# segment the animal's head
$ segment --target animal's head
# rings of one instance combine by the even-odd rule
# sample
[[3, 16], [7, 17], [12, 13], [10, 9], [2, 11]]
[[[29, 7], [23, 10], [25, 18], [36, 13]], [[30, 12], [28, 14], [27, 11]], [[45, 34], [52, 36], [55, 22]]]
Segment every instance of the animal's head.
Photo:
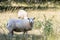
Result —
[[35, 17], [33, 18], [28, 18], [29, 22], [31, 25], [32, 26], [34, 22]]

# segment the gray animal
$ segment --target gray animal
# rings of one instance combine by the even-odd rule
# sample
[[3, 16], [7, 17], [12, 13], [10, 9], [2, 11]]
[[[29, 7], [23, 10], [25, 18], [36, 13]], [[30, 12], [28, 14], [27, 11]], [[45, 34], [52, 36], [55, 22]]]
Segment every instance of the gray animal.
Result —
[[7, 24], [7, 28], [9, 32], [9, 34], [13, 35], [14, 34], [13, 31], [17, 32], [21, 32], [25, 33], [30, 30], [32, 30], [33, 25], [34, 23], [34, 19], [36, 18], [29, 18], [25, 19], [21, 20], [23, 19], [10, 19]]

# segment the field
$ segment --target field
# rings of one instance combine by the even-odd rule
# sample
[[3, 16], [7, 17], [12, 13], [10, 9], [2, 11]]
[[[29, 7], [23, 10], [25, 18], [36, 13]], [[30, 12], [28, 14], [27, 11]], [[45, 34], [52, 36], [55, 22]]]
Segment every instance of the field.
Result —
[[[36, 9], [34, 10], [30, 9], [25, 10], [28, 12], [28, 17], [35, 17], [35, 21], [33, 29], [30, 31], [28, 33], [29, 36], [27, 37], [23, 37], [23, 33], [22, 32], [16, 33], [18, 32], [13, 32], [15, 33], [13, 37], [10, 39], [7, 34], [8, 34], [8, 30], [6, 28], [7, 21], [12, 18], [17, 18], [18, 16], [17, 17], [18, 10], [14, 10], [12, 13], [12, 11], [8, 11], [0, 12], [0, 40], [60, 40], [60, 9], [46, 9], [42, 10]], [[43, 30], [45, 26], [42, 25], [41, 27], [42, 21], [44, 24], [45, 21], [45, 17], [47, 21], [48, 20], [49, 22], [48, 18], [49, 19], [53, 20], [50, 22], [54, 25], [52, 25], [53, 30], [52, 34], [53, 32], [53, 35], [46, 36], [46, 39], [44, 36], [44, 31]], [[47, 23], [47, 25], [48, 25], [48, 24]], [[25, 36], [26, 36], [26, 35], [25, 34]]]

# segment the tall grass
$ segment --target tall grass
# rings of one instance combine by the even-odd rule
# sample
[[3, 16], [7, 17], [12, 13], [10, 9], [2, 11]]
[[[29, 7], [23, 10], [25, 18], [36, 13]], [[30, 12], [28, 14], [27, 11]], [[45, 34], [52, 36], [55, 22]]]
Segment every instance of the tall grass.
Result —
[[[52, 24], [53, 26], [52, 20], [54, 16], [50, 19], [47, 19], [45, 15], [44, 16], [44, 23], [43, 21], [44, 31], [43, 29], [44, 33], [44, 39], [46, 40], [52, 40], [48, 37], [52, 37], [53, 33], [54, 33], [53, 28]], [[48, 38], [49, 38], [50, 39], [48, 39]]]
[[[55, 29], [56, 26], [58, 27], [58, 25], [56, 25], [56, 23], [59, 24], [59, 23], [58, 23], [55, 20], [57, 20], [58, 22], [60, 22], [59, 17], [60, 17], [60, 14], [57, 14], [57, 12], [55, 13], [55, 10], [52, 11], [51, 10], [43, 10], [41, 11], [41, 10], [27, 10], [28, 14], [29, 17], [35, 17], [36, 19], [35, 19], [35, 23], [34, 24], [33, 30], [31, 32], [28, 32], [28, 34], [29, 36], [26, 38], [26, 34], [24, 38], [23, 35], [19, 33], [16, 34], [14, 33], [14, 36], [10, 39], [10, 37], [8, 37], [8, 32], [4, 32], [6, 29], [5, 28], [6, 27], [6, 24], [7, 22], [10, 18], [17, 18], [17, 12], [16, 12], [17, 10], [14, 10], [13, 12], [11, 11], [2, 12], [2, 13], [0, 13], [0, 27], [2, 27], [2, 28], [0, 28], [0, 40], [57, 40], [57, 39], [55, 39], [56, 37], [55, 37], [56, 34], [54, 35], [54, 33], [56, 31], [57, 28]], [[40, 30], [43, 31], [43, 35], [42, 34], [40, 34]], [[43, 30], [41, 30], [42, 26], [44, 27]], [[50, 17], [54, 15], [55, 17]], [[43, 15], [44, 13], [45, 15]], [[58, 15], [56, 16], [56, 15]], [[41, 20], [43, 20], [41, 21]], [[53, 25], [55, 25], [53, 26]], [[4, 30], [2, 31], [2, 30]], [[59, 12], [58, 12], [59, 13]], [[55, 22], [55, 23], [54, 23]], [[55, 30], [54, 29], [55, 29]]]

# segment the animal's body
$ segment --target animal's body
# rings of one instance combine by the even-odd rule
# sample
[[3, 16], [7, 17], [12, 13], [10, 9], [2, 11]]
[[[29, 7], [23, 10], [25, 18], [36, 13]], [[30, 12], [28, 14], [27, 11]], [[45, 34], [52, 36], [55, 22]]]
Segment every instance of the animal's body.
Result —
[[26, 11], [24, 10], [19, 10], [18, 13], [18, 18], [25, 19], [27, 19], [28, 16]]
[[33, 25], [34, 21], [34, 18], [30, 18], [26, 19], [22, 19], [24, 20], [18, 19], [10, 19], [7, 24], [7, 29], [9, 30], [9, 34], [10, 32], [13, 36], [13, 31], [20, 32], [24, 32], [24, 33], [30, 30], [32, 30]]

